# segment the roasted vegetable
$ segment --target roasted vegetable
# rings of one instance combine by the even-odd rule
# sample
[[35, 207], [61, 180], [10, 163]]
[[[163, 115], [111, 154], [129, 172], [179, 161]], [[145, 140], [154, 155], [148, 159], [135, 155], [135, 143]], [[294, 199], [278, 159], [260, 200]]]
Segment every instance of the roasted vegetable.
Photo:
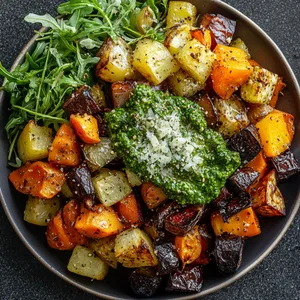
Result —
[[126, 175], [122, 172], [113, 170], [105, 169], [101, 169], [99, 173], [92, 179], [93, 184], [95, 188], [97, 198], [106, 206], [111, 206], [126, 197], [131, 193], [132, 193], [132, 189], [128, 182]]
[[226, 187], [223, 187], [220, 192], [219, 196], [212, 202], [215, 208], [218, 210], [222, 217], [225, 222], [228, 220], [227, 212], [226, 209], [227, 205], [232, 198], [233, 196], [228, 190]]
[[278, 75], [260, 67], [254, 67], [253, 72], [249, 79], [246, 83], [242, 85], [241, 90], [241, 96], [243, 100], [249, 103], [258, 104], [269, 104], [272, 98], [278, 79]]
[[219, 119], [216, 109], [214, 105], [213, 100], [207, 93], [202, 93], [196, 98], [196, 102], [203, 110], [207, 124], [210, 128], [214, 128], [217, 126]]
[[71, 272], [82, 276], [91, 278], [97, 280], [103, 280], [106, 276], [110, 267], [106, 264], [89, 249], [85, 247], [81, 246], [76, 246], [73, 251], [68, 264], [67, 269]]
[[285, 208], [285, 203], [282, 195], [280, 191], [277, 186], [276, 176], [275, 174], [275, 170], [272, 170], [264, 177], [258, 186], [256, 191], [252, 197], [252, 204], [253, 208], [257, 214], [263, 216], [267, 217], [280, 216], [285, 216], [286, 213]]
[[61, 189], [61, 193], [64, 198], [69, 199], [74, 197], [72, 196], [74, 196], [67, 183], [68, 182], [65, 182], [62, 187]]
[[211, 256], [213, 248], [213, 236], [209, 229], [208, 225], [206, 224], [201, 224], [199, 227], [199, 231], [201, 239], [201, 253], [199, 257], [191, 264], [194, 265], [207, 265], [209, 264], [211, 260]]
[[204, 85], [212, 70], [212, 67], [215, 60], [215, 54], [208, 49], [197, 40], [193, 39], [186, 43], [183, 47], [178, 50], [180, 51], [176, 54], [176, 58], [182, 68], [202, 86]]
[[221, 98], [225, 99], [229, 99], [235, 91], [247, 81], [253, 71], [252, 67], [248, 61], [247, 55], [242, 49], [221, 45], [220, 44], [215, 47], [214, 52], [216, 55], [216, 59], [214, 63], [211, 75], [214, 90]]
[[192, 39], [191, 32], [191, 27], [187, 24], [178, 24], [168, 30], [166, 38], [164, 42], [165, 47], [167, 48], [172, 55], [176, 55], [179, 51], [180, 49], [186, 45], [186, 43]]
[[250, 195], [247, 193], [242, 193], [240, 195], [229, 200], [225, 208], [225, 213], [226, 214], [222, 215], [224, 221], [225, 219], [226, 223], [230, 217], [235, 215], [241, 211], [251, 206], [252, 204]]
[[218, 131], [224, 136], [222, 137], [228, 138], [239, 132], [242, 129], [248, 126], [249, 122], [245, 108], [243, 104], [237, 96], [233, 96], [225, 101], [222, 99], [215, 99], [214, 104], [219, 116], [219, 124]]
[[165, 46], [158, 42], [150, 39], [143, 39], [137, 43], [134, 53], [133, 58], [133, 64], [134, 68], [141, 73], [144, 77], [155, 85], [159, 84], [172, 74], [178, 71], [180, 67], [168, 50]]
[[142, 182], [138, 175], [137, 175], [128, 169], [125, 169], [125, 174], [126, 172], [127, 178], [129, 183], [132, 187], [139, 186], [143, 183]]
[[65, 181], [65, 177], [63, 173], [59, 170], [47, 163], [39, 161], [22, 167], [10, 173], [9, 179], [18, 191], [24, 194], [29, 194], [35, 197], [41, 198], [50, 199], [57, 195], [60, 191]]
[[197, 29], [191, 30], [191, 33], [192, 37], [196, 39], [202, 44], [208, 48], [211, 49], [212, 43], [211, 33], [210, 30], [202, 28]]
[[228, 222], [224, 222], [219, 212], [211, 214], [211, 224], [213, 228], [215, 235], [217, 236], [227, 232], [227, 233], [243, 237], [250, 237], [255, 236], [261, 233], [259, 223], [256, 215], [251, 206], [241, 211], [228, 219]]
[[75, 134], [72, 128], [68, 124], [63, 124], [57, 132], [49, 151], [48, 161], [56, 165], [71, 167], [79, 166], [81, 160], [80, 147]]
[[189, 206], [181, 208], [182, 209], [177, 209], [172, 213], [165, 218], [165, 229], [171, 233], [177, 236], [183, 236], [191, 230], [199, 221], [200, 220], [204, 210], [204, 205], [189, 205]]
[[[265, 174], [267, 173], [269, 166], [267, 161], [263, 153], [263, 151], [260, 151], [258, 155], [249, 162], [246, 166], [252, 168], [252, 169], [260, 174], [257, 180], [255, 181], [260, 181]], [[252, 184], [251, 189], [253, 186]]]
[[103, 90], [103, 87], [98, 83], [96, 84], [90, 88], [90, 92], [91, 96], [99, 107], [100, 109], [104, 109], [108, 107], [107, 99], [106, 98], [105, 94]]
[[81, 234], [91, 238], [103, 238], [109, 236], [115, 235], [123, 230], [123, 225], [119, 220], [117, 215], [112, 208], [106, 207], [102, 204], [98, 204], [93, 207], [93, 211], [85, 209], [82, 205], [80, 215], [77, 219], [75, 225], [75, 229]]
[[100, 113], [101, 111], [100, 107], [98, 105], [92, 95], [90, 88], [86, 86], [82, 86], [82, 87], [75, 91], [68, 100], [64, 103], [63, 108], [69, 115], [74, 114], [82, 114], [82, 115], [86, 113], [90, 115], [92, 115]]
[[165, 275], [170, 273], [176, 270], [179, 266], [180, 262], [178, 256], [178, 255], [173, 244], [169, 242], [164, 243], [155, 245], [155, 251], [154, 251], [157, 257], [159, 263], [158, 264], [158, 271], [160, 275]]
[[30, 120], [24, 128], [19, 137], [17, 143], [18, 156], [22, 161], [24, 163], [30, 161], [35, 161], [44, 159], [48, 157], [48, 151], [50, 146], [52, 142], [52, 129], [45, 127], [38, 126], [33, 120]]
[[271, 113], [273, 109], [270, 105], [264, 104], [260, 104], [256, 105], [249, 105], [248, 112], [248, 116], [250, 123], [255, 125], [258, 122], [270, 113]]
[[137, 27], [140, 33], [145, 34], [152, 26], [156, 19], [155, 13], [153, 11], [150, 6], [149, 7], [148, 5], [143, 8], [142, 8], [137, 17]]
[[202, 266], [188, 266], [183, 270], [179, 269], [173, 273], [171, 273], [168, 282], [166, 289], [167, 291], [176, 292], [200, 292], [202, 287], [203, 281], [203, 271]]
[[248, 61], [250, 58], [251, 60], [251, 55], [247, 46], [244, 41], [240, 38], [237, 38], [231, 42], [230, 46], [233, 47], [238, 48], [242, 50], [246, 53]]
[[73, 114], [70, 117], [70, 122], [77, 135], [84, 143], [89, 144], [94, 144], [99, 143], [100, 140], [98, 130], [98, 124], [97, 119], [91, 115], [83, 114], [85, 115]]
[[271, 107], [275, 108], [278, 100], [279, 95], [286, 86], [287, 85], [283, 82], [283, 78], [279, 77], [273, 93], [270, 103], [269, 103]]
[[101, 258], [101, 260], [113, 268], [116, 269], [118, 263], [116, 259], [114, 251], [115, 241], [115, 236], [109, 236], [109, 237], [97, 239], [90, 239], [87, 241], [87, 245], [95, 254]]
[[42, 199], [29, 196], [29, 197], [26, 203], [24, 214], [24, 220], [29, 223], [40, 226], [47, 226], [47, 225], [50, 221], [57, 213], [61, 206], [61, 202], [59, 198], [55, 197], [51, 199]]
[[223, 16], [219, 14], [216, 15], [212, 14], [205, 14], [202, 19], [201, 21], [201, 25], [205, 28], [210, 30], [212, 39], [212, 49], [214, 49], [217, 44], [220, 44], [229, 46], [232, 40], [234, 33], [235, 33], [236, 21], [230, 19]]
[[97, 55], [100, 59], [100, 60], [96, 67], [96, 76], [105, 81], [109, 82], [113, 82], [131, 79], [133, 79], [135, 75], [134, 70], [131, 65], [132, 55], [132, 51], [125, 41], [120, 37], [114, 41], [110, 37], [109, 36], [101, 47], [99, 52]]
[[144, 268], [139, 268], [132, 272], [129, 278], [129, 283], [130, 287], [134, 294], [140, 297], [149, 297], [156, 293], [158, 290], [162, 282], [162, 277], [159, 275], [157, 275], [155, 268], [147, 267], [142, 267]]
[[153, 248], [152, 243], [150, 239], [145, 232], [137, 228], [132, 228], [134, 229], [129, 229], [117, 235], [115, 242], [115, 254], [117, 261], [121, 263], [125, 267], [130, 268], [134, 268], [150, 266], [154, 266], [158, 264], [158, 261]]
[[289, 150], [288, 150], [283, 153], [282, 154], [271, 159], [271, 162], [276, 172], [276, 176], [278, 181], [281, 182], [287, 181], [290, 177], [299, 172], [300, 172], [300, 168], [298, 160], [296, 158], [293, 153]]
[[229, 274], [233, 273], [238, 270], [241, 264], [242, 260], [244, 241], [242, 237], [228, 234], [224, 234], [216, 237], [215, 243], [214, 254], [217, 269], [220, 274]]
[[200, 227], [196, 226], [194, 228], [183, 236], [176, 236], [175, 241], [175, 246], [182, 263], [183, 267], [187, 264], [191, 264], [193, 262], [200, 256], [201, 252], [201, 237], [199, 232], [199, 228]]
[[167, 28], [170, 28], [177, 24], [187, 23], [187, 24], [191, 25], [195, 25], [197, 12], [197, 8], [192, 4], [188, 2], [180, 1], [170, 1], [168, 5], [167, 24]]
[[294, 117], [288, 113], [282, 112], [278, 110], [274, 110], [256, 124], [260, 138], [264, 153], [268, 157], [275, 157], [279, 155], [288, 149], [290, 145], [294, 135]]
[[142, 197], [145, 203], [149, 209], [151, 209], [155, 208], [167, 200], [167, 196], [166, 195], [161, 188], [159, 188], [155, 186], [151, 183], [147, 182], [148, 183], [143, 183], [141, 186], [141, 191]]
[[111, 92], [113, 104], [115, 108], [120, 107], [122, 107], [129, 99], [131, 95], [135, 88], [137, 82], [135, 81], [130, 81], [126, 80], [128, 81], [122, 81], [114, 82], [111, 86]]
[[256, 127], [254, 125], [250, 125], [242, 130], [241, 131], [230, 138], [227, 144], [230, 150], [238, 152], [240, 155], [242, 163], [245, 164], [247, 163], [255, 157], [260, 152], [261, 148], [260, 140], [258, 134]]

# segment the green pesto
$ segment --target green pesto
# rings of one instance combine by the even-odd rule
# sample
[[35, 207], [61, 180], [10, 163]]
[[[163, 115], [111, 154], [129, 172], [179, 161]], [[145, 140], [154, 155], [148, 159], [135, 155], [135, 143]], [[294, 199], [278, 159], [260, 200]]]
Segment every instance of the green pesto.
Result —
[[208, 203], [218, 196], [227, 179], [240, 165], [241, 161], [238, 153], [228, 150], [225, 142], [220, 134], [208, 128], [202, 111], [198, 105], [191, 101], [181, 97], [177, 97], [160, 91], [153, 91], [150, 87], [143, 85], [138, 85], [133, 95], [123, 108], [118, 108], [106, 114], [106, 118], [113, 146], [119, 157], [122, 158], [127, 168], [138, 175], [145, 182], [149, 181], [164, 190], [168, 197], [182, 204], [201, 204]]

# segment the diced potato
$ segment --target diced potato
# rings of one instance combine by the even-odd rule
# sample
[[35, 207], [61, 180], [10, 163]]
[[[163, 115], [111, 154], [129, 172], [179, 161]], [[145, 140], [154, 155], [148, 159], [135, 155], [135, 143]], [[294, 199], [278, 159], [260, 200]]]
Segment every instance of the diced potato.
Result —
[[187, 24], [181, 24], [183, 25], [178, 25], [173, 27], [168, 31], [164, 44], [168, 49], [171, 54], [174, 55], [178, 53], [180, 48], [182, 48], [186, 43], [192, 39], [191, 30], [190, 26]]
[[21, 133], [18, 139], [17, 144], [17, 148], [19, 157], [22, 161], [24, 163], [28, 161], [35, 161], [44, 159], [48, 157], [49, 148], [52, 142], [52, 129], [45, 127], [38, 126], [33, 120], [30, 120], [25, 127]]
[[96, 255], [100, 257], [104, 262], [110, 266], [115, 269], [117, 268], [117, 262], [114, 251], [115, 243], [115, 236], [111, 236], [109, 237], [98, 239], [91, 239], [89, 240], [87, 245], [90, 249], [94, 251]]
[[241, 49], [242, 50], [246, 53], [247, 57], [247, 59], [251, 59], [251, 55], [247, 46], [244, 41], [240, 38], [236, 38], [233, 42], [232, 40], [231, 46], [237, 48]]
[[249, 79], [246, 83], [242, 85], [241, 90], [241, 96], [244, 101], [255, 104], [269, 104], [271, 100], [276, 86], [279, 78], [279, 76], [263, 68], [257, 66], [253, 68], [253, 72]]
[[156, 258], [151, 240], [145, 232], [137, 228], [133, 229], [129, 229], [116, 236], [115, 247], [115, 254], [118, 261], [125, 267], [130, 268], [134, 268], [150, 266], [154, 266], [158, 264], [157, 258]]
[[156, 19], [155, 14], [151, 8], [148, 5], [143, 8], [142, 8], [137, 17], [137, 27], [140, 33], [144, 34], [151, 28], [153, 24]]
[[249, 122], [245, 108], [243, 104], [238, 97], [232, 96], [231, 98], [226, 100], [220, 99], [215, 99], [214, 104], [219, 116], [220, 126], [219, 125], [218, 130], [224, 137], [228, 138], [237, 133], [242, 129], [248, 126]]
[[129, 184], [133, 187], [135, 186], [139, 186], [143, 183], [142, 182], [139, 176], [134, 173], [128, 169], [125, 169], [125, 173], [126, 173]]
[[126, 176], [123, 172], [106, 169], [101, 169], [99, 174], [96, 175], [92, 180], [95, 190], [97, 196], [100, 201], [106, 206], [111, 206], [113, 205], [127, 196], [133, 191], [128, 181]]
[[286, 212], [285, 211], [285, 204], [284, 199], [278, 187], [277, 188], [276, 173], [274, 169], [265, 176], [259, 185], [256, 192], [252, 198], [252, 202], [253, 208], [257, 214], [263, 216], [268, 217], [281, 216], [285, 216]]
[[151, 209], [155, 208], [167, 200], [167, 196], [161, 188], [157, 187], [151, 183], [149, 182], [145, 183], [143, 183], [141, 187], [141, 194], [144, 201], [148, 208]]
[[106, 276], [108, 274], [109, 266], [105, 263], [89, 249], [85, 247], [77, 245], [74, 249], [70, 258], [67, 268], [69, 271], [78, 275], [91, 278], [97, 280], [103, 280]]
[[197, 12], [197, 8], [192, 4], [188, 2], [180, 1], [170, 1], [168, 5], [167, 24], [167, 28], [173, 27], [174, 25], [179, 24], [186, 23], [190, 25], [195, 25], [196, 21]]
[[40, 226], [46, 226], [49, 222], [56, 214], [59, 210], [61, 206], [61, 202], [59, 198], [55, 197], [51, 199], [42, 199], [29, 196], [28, 200], [27, 200], [25, 209], [24, 214], [24, 220], [29, 223]]
[[73, 197], [73, 194], [68, 185], [67, 182], [65, 182], [62, 187], [61, 189], [61, 193], [63, 196], [64, 197], [68, 199], [69, 199]]
[[107, 103], [106, 98], [104, 92], [99, 84], [95, 84], [97, 85], [92, 86], [90, 90], [92, 96], [95, 101], [98, 105], [98, 106], [102, 108], [106, 108], [107, 107]]
[[135, 51], [133, 57], [133, 66], [148, 80], [154, 84], [157, 85], [164, 81], [168, 77], [179, 70], [179, 65], [164, 45], [156, 41], [149, 39], [143, 39], [137, 43]]
[[116, 152], [113, 150], [110, 139], [106, 137], [101, 137], [101, 139], [99, 143], [94, 145], [90, 145], [86, 144], [83, 149], [84, 156], [88, 163], [88, 165], [91, 170], [92, 171], [96, 171], [103, 167], [115, 159], [117, 156]]
[[171, 90], [174, 95], [186, 97], [191, 97], [194, 95], [204, 87], [200, 84], [186, 72], [184, 70], [180, 69], [179, 71], [172, 75], [168, 78], [168, 82]]
[[117, 41], [113, 41], [110, 37], [103, 43], [98, 54], [100, 60], [96, 67], [96, 75], [103, 80], [110, 82], [123, 81], [121, 80], [132, 79], [135, 75], [134, 70], [131, 65], [132, 53], [131, 49], [124, 40], [119, 37]]
[[200, 85], [204, 85], [212, 70], [212, 67], [215, 60], [215, 54], [197, 40], [195, 39], [190, 40], [185, 46], [181, 48], [176, 56], [176, 58], [180, 64], [182, 68], [192, 76]]

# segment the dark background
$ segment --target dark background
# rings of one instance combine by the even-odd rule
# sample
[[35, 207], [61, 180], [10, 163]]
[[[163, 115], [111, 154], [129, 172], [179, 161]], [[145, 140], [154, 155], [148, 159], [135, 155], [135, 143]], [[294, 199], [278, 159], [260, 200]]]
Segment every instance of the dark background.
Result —
[[[0, 206], [0, 299], [6, 300], [21, 299], [50, 300], [61, 299], [87, 299], [91, 300], [98, 299], [66, 283], [42, 266], [29, 252], [18, 238], [8, 221]], [[206, 300], [221, 299], [242, 300], [255, 299], [272, 300], [283, 299], [300, 299], [300, 218], [299, 213], [289, 230], [276, 248], [258, 267], [234, 284], [215, 294], [205, 297]], [[281, 49], [294, 70], [296, 77], [300, 82], [300, 27], [299, 23], [300, 5], [300, 0], [227, 0], [226, 2], [232, 5], [248, 16], [266, 31]], [[30, 12], [41, 14], [48, 12], [55, 15], [55, 7], [63, 0], [7, 0], [0, 0], [0, 61], [8, 68], [27, 41], [31, 38], [34, 26], [27, 24], [23, 21], [24, 16]]]

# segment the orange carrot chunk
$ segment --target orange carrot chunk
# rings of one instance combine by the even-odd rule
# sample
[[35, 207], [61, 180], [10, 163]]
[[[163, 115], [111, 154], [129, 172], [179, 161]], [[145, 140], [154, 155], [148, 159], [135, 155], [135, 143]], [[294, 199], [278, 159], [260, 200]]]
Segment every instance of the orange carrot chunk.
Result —
[[141, 191], [142, 197], [145, 203], [149, 209], [152, 209], [158, 206], [167, 200], [167, 196], [166, 195], [161, 188], [157, 187], [151, 183], [149, 182], [145, 183], [143, 183], [141, 187]]
[[279, 95], [281, 92], [286, 86], [287, 85], [283, 82], [283, 78], [280, 77], [278, 80], [274, 90], [273, 95], [269, 104], [270, 106], [274, 108], [274, 106], [275, 108], [278, 100]]

